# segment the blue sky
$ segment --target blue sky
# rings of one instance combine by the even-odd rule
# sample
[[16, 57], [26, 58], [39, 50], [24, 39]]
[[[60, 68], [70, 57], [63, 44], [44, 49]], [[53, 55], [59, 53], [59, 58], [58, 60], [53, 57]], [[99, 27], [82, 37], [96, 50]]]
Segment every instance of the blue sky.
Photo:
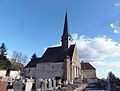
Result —
[[[63, 30], [64, 18], [66, 10], [67, 10], [68, 14], [69, 30], [71, 34], [74, 38], [73, 37], [73, 42], [77, 42], [78, 46], [79, 53], [81, 58], [87, 60], [93, 60], [95, 61], [90, 61], [97, 69], [97, 75], [100, 77], [105, 77], [107, 76], [107, 72], [112, 71], [118, 76], [120, 77], [120, 71], [116, 69], [120, 68], [120, 55], [119, 57], [120, 49], [120, 1], [118, 0], [4, 0], [0, 0], [0, 43], [5, 42], [6, 45], [8, 49], [9, 54], [9, 56], [12, 51], [17, 51], [21, 52], [27, 55], [29, 59], [31, 57], [33, 53], [36, 53], [40, 57], [43, 53], [45, 48], [55, 45], [60, 43], [61, 37]], [[89, 54], [94, 54], [92, 55]]]

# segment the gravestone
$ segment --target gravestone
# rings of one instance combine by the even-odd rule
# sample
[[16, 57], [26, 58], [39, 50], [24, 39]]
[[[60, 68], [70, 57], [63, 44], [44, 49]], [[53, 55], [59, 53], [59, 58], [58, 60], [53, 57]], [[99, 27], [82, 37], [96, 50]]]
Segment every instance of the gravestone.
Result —
[[58, 82], [59, 85], [61, 85], [61, 79], [59, 79]]
[[40, 90], [45, 91], [47, 90], [47, 79], [45, 79], [44, 81], [43, 79], [42, 88], [42, 89]]
[[52, 88], [52, 83], [51, 79], [48, 79], [48, 88]]
[[31, 80], [27, 79], [27, 82], [25, 82], [25, 91], [31, 91], [33, 83], [32, 84]]
[[52, 80], [52, 87], [56, 87], [56, 81], [53, 77]]
[[37, 79], [36, 82], [36, 90], [38, 90], [42, 88], [43, 80], [44, 79]]
[[22, 91], [22, 89], [23, 83], [21, 79], [20, 81], [16, 81], [13, 83], [13, 87], [14, 91]]
[[56, 82], [57, 87], [59, 85], [61, 85], [61, 79], [57, 79]]

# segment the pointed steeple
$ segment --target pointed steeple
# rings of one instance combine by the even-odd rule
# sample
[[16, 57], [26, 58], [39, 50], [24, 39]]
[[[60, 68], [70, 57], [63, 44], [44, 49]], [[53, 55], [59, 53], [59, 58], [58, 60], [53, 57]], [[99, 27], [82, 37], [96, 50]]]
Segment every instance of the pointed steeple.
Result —
[[62, 38], [61, 42], [62, 40], [62, 46], [64, 51], [67, 51], [70, 45], [70, 34], [68, 28], [68, 22], [67, 17], [67, 13], [66, 11], [65, 17], [64, 28]]
[[66, 11], [65, 17], [64, 28], [62, 37], [69, 36], [70, 36], [68, 28], [68, 22], [67, 17], [67, 13]]

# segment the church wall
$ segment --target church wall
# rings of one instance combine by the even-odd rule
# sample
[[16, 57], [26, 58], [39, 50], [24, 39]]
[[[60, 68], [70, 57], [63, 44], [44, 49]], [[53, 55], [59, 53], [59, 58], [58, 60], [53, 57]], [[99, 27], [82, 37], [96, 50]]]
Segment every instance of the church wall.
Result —
[[30, 77], [35, 78], [36, 71], [36, 67], [33, 67], [29, 68], [25, 68], [25, 73], [26, 77]]
[[80, 71], [79, 73], [80, 69], [80, 61], [77, 49], [76, 44], [75, 47], [73, 54], [72, 61], [72, 65], [71, 63], [72, 67], [72, 72], [71, 70], [72, 74], [71, 76], [73, 76], [71, 78], [73, 79], [80, 76]]
[[36, 77], [37, 78], [47, 79], [57, 77], [55, 76], [63, 77], [64, 67], [64, 63], [62, 62], [56, 63], [50, 62], [48, 63], [39, 63], [37, 64]]
[[73, 55], [72, 62], [76, 65], [80, 67], [80, 59], [78, 53], [78, 51], [76, 46], [75, 44], [75, 49], [73, 53]]

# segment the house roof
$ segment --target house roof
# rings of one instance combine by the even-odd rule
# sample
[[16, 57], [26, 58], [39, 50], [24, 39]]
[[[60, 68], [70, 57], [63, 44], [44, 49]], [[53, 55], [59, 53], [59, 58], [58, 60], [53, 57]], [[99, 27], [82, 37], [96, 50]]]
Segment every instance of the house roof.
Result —
[[81, 62], [81, 70], [87, 70], [91, 69], [95, 70], [95, 69], [90, 63], [86, 62]]
[[64, 62], [64, 58], [67, 56], [69, 56], [71, 61], [74, 50], [75, 44], [73, 45], [71, 45], [66, 54], [65, 52], [64, 52], [62, 48], [62, 46], [56, 47], [52, 47], [47, 49], [40, 60], [39, 59], [39, 63], [52, 62]]

